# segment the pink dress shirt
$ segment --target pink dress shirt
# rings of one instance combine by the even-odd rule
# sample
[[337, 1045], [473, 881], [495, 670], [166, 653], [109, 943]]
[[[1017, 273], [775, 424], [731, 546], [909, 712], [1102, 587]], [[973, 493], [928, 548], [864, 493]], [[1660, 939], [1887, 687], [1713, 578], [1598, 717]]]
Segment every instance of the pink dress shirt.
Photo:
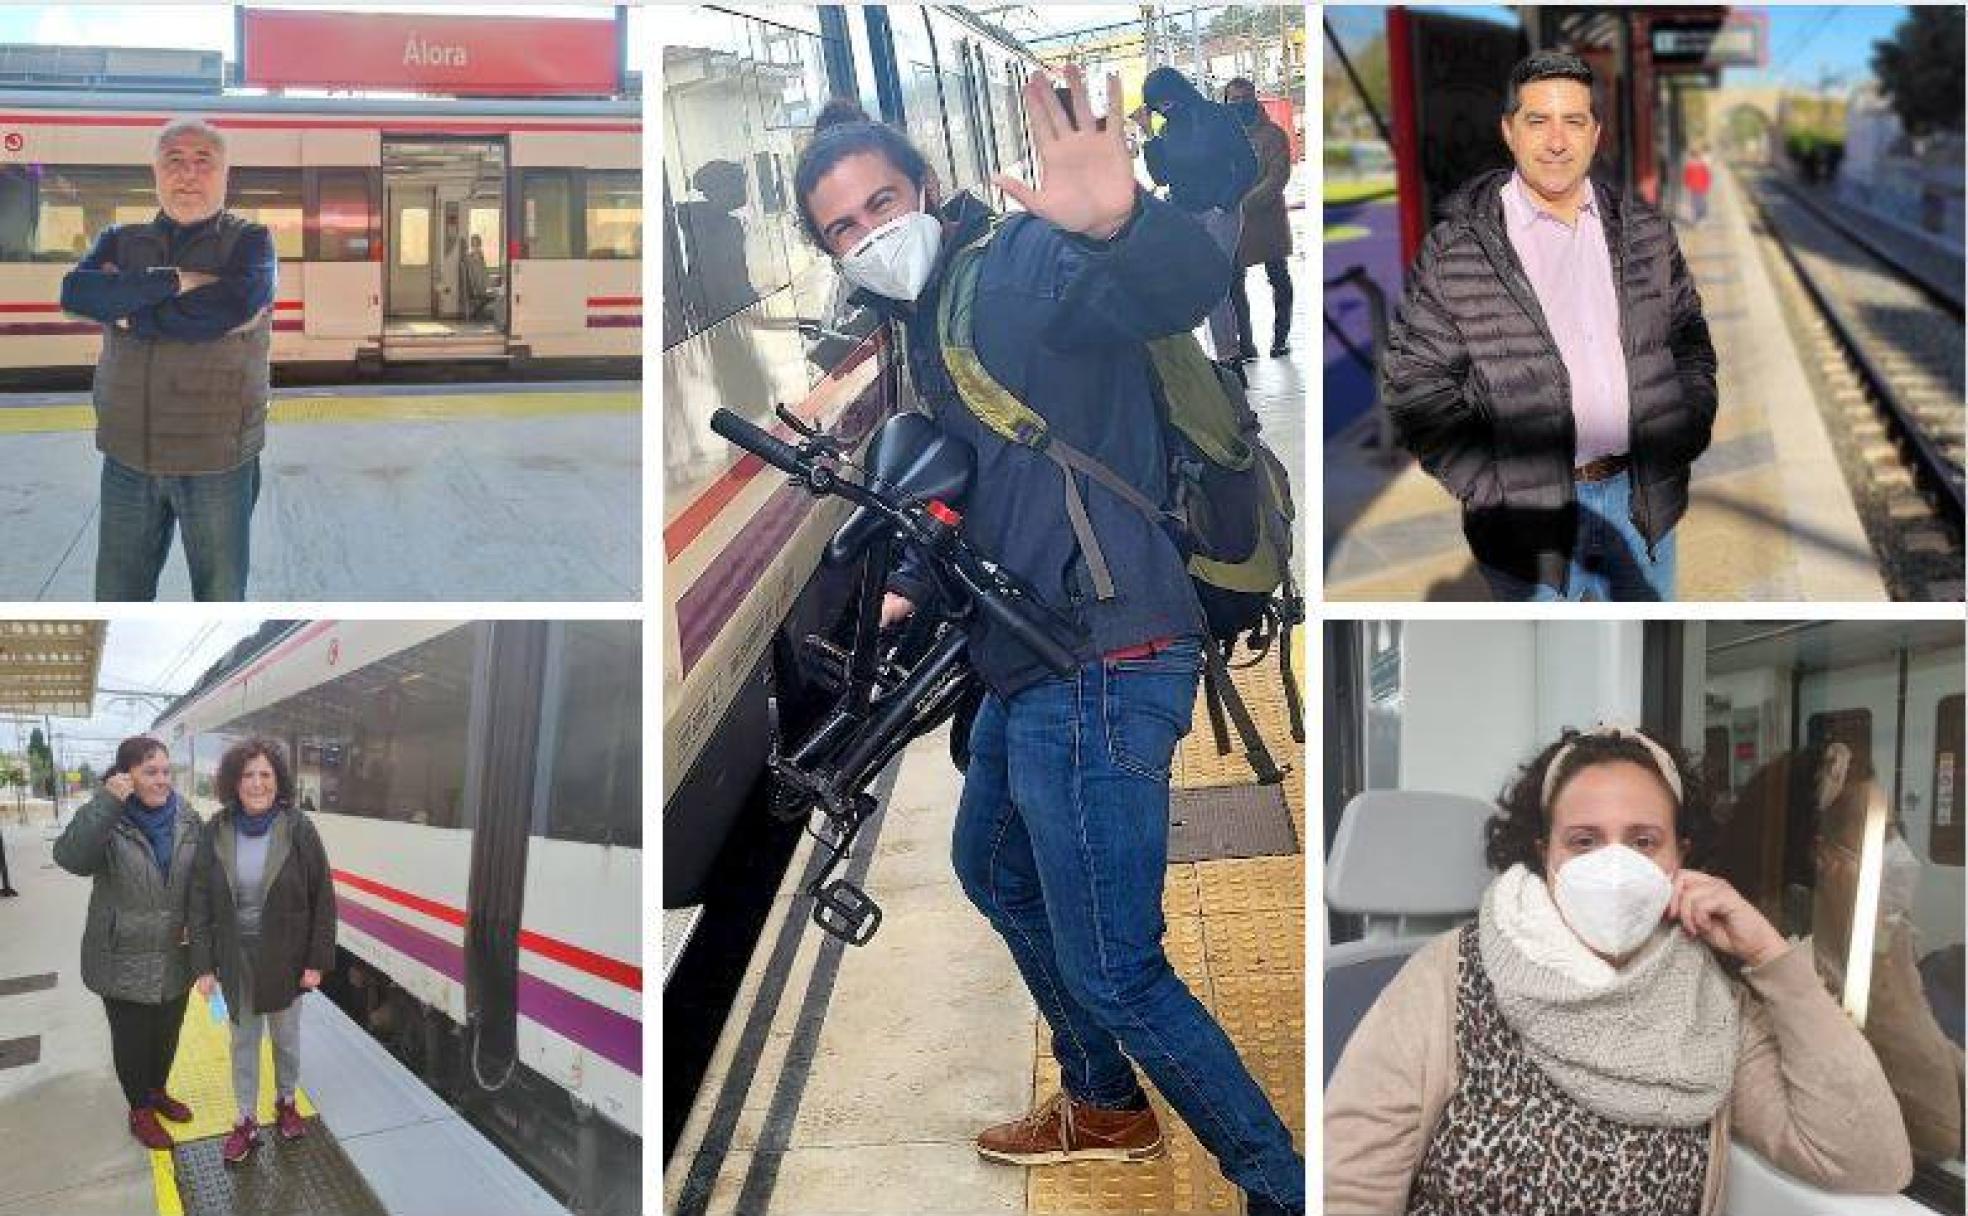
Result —
[[1500, 190], [1507, 232], [1537, 298], [1569, 376], [1571, 406], [1576, 423], [1575, 467], [1629, 450], [1629, 391], [1611, 259], [1594, 184], [1586, 182], [1587, 198], [1571, 225], [1542, 208], [1515, 172]]

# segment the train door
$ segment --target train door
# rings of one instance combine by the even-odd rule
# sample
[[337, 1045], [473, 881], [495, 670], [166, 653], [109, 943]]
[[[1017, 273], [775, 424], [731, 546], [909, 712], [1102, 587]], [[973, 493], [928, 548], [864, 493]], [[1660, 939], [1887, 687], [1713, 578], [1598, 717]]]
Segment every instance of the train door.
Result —
[[508, 316], [503, 236], [507, 154], [503, 140], [386, 139], [383, 144], [385, 357], [390, 359], [443, 358], [476, 355], [504, 355]]

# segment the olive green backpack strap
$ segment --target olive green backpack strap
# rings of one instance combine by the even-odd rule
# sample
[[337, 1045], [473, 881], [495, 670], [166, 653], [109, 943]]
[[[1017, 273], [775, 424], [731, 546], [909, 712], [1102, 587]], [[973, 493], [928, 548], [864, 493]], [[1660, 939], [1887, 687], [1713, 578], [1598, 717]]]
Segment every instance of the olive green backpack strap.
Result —
[[1180, 519], [1151, 501], [1100, 461], [1051, 433], [1044, 418], [1003, 386], [984, 366], [974, 347], [974, 329], [977, 283], [985, 250], [997, 229], [992, 230], [953, 253], [938, 303], [938, 329], [944, 363], [964, 404], [980, 422], [1003, 439], [1045, 455], [1061, 472], [1069, 521], [1093, 582], [1096, 598], [1107, 601], [1116, 595], [1112, 572], [1096, 536], [1074, 472], [1078, 471], [1151, 518]]

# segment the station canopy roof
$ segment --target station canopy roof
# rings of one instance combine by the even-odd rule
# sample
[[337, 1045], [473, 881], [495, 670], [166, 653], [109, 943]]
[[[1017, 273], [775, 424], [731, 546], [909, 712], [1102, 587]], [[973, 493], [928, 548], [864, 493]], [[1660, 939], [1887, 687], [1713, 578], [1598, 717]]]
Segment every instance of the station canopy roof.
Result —
[[106, 621], [0, 620], [0, 715], [86, 717], [91, 716], [106, 634]]

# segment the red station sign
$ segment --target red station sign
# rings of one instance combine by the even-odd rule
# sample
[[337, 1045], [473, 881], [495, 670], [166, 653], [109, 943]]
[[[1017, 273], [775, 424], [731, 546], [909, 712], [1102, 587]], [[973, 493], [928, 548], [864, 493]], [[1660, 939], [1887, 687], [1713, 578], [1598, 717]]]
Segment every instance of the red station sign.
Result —
[[245, 9], [241, 41], [242, 83], [256, 87], [430, 92], [455, 95], [608, 96], [619, 91], [619, 29], [614, 21], [589, 19]]

